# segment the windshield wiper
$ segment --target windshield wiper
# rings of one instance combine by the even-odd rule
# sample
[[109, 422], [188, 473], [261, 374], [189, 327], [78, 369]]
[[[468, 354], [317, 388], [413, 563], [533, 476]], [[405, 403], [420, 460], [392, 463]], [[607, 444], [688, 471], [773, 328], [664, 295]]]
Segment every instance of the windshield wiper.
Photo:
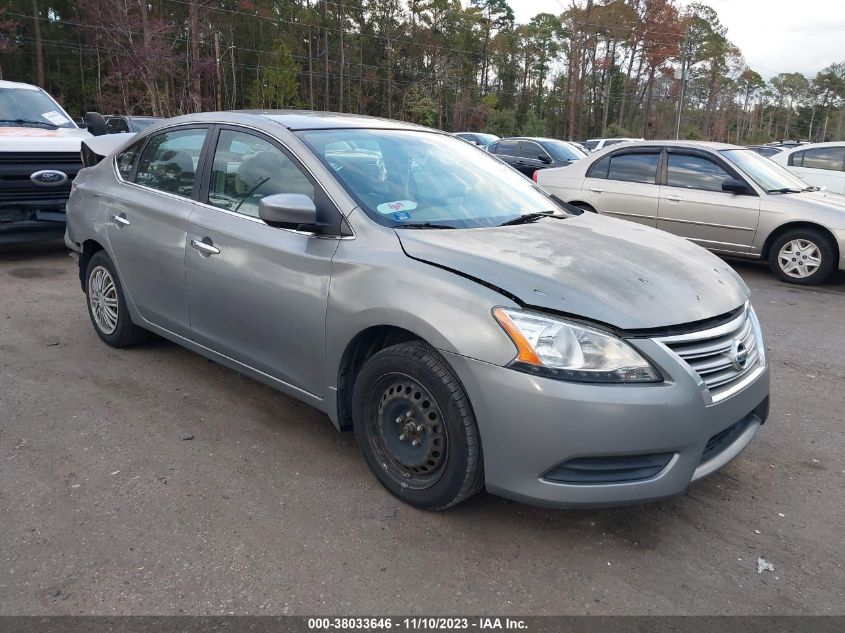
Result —
[[795, 193], [800, 193], [804, 190], [800, 189], [790, 188], [786, 187], [788, 188], [784, 188], [767, 190], [767, 193], [771, 194], [776, 193], [780, 194]]
[[813, 192], [820, 191], [820, 188], [816, 186], [809, 186], [805, 188], [804, 187], [803, 191], [808, 192]]
[[531, 223], [536, 221], [543, 217], [555, 216], [555, 211], [545, 211], [543, 212], [535, 212], [521, 215], [513, 219], [500, 224], [499, 226], [505, 226], [522, 224]]
[[425, 222], [423, 223], [412, 223], [397, 225], [392, 228], [400, 228], [423, 229], [456, 229], [457, 227], [451, 225], [437, 224]]
[[44, 121], [40, 121], [20, 119], [0, 119], [0, 123], [12, 123], [16, 124], [20, 126], [44, 126], [51, 129], [55, 129], [59, 127], [58, 125], [48, 122]]

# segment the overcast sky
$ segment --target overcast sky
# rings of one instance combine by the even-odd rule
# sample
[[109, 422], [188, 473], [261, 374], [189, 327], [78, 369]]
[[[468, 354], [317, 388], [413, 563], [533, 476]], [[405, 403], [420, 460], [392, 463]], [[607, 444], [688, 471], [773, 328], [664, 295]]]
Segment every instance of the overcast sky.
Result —
[[[801, 72], [811, 78], [820, 70], [831, 63], [845, 61], [845, 1], [838, 0], [702, 0], [717, 11], [721, 21], [728, 28], [728, 38], [740, 48], [749, 66], [767, 79], [780, 72]], [[518, 22], [527, 22], [538, 12], [560, 13], [570, 4], [570, 0], [510, 0]], [[681, 4], [689, 4], [692, 0], [680, 0]]]

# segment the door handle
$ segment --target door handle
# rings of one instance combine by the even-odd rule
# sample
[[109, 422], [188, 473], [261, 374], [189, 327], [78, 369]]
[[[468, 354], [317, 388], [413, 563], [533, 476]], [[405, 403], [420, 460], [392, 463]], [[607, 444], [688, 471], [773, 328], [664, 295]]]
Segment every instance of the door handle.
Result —
[[121, 226], [130, 226], [131, 222], [123, 215], [111, 215], [111, 219], [116, 225]]
[[591, 187], [588, 189], [592, 192], [598, 193], [602, 193], [603, 191], [603, 189], [598, 187]]
[[192, 239], [190, 242], [190, 246], [202, 254], [207, 255], [212, 255], [219, 254], [220, 250], [211, 244], [197, 239]]
[[677, 195], [667, 195], [667, 200], [675, 202], [679, 202], [683, 200], [682, 199], [681, 197]]

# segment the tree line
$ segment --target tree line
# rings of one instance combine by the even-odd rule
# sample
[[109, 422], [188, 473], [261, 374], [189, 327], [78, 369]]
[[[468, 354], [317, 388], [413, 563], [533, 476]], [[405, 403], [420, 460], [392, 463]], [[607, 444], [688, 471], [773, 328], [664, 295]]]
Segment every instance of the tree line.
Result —
[[517, 24], [508, 0], [83, 0], [0, 0], [0, 78], [38, 84], [54, 94], [71, 113], [99, 112], [169, 116], [202, 110], [256, 108], [302, 108], [359, 113], [407, 120], [452, 131], [467, 130], [579, 139], [595, 136], [674, 137], [755, 143], [782, 138], [837, 140], [845, 136], [845, 62], [833, 62], [813, 77], [785, 71], [766, 80], [746, 63], [739, 48], [730, 42], [715, 10], [700, 2], [683, 7], [673, 0], [548, 0], [552, 12], [536, 14], [527, 24]]

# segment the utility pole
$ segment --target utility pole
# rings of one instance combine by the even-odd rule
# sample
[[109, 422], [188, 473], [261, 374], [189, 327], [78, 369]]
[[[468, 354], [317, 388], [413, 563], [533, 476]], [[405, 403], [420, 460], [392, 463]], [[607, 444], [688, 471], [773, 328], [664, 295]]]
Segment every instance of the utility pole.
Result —
[[675, 78], [680, 81], [675, 136], [675, 140], [679, 140], [684, 101], [685, 97], [685, 88], [688, 77], [688, 55], [689, 33], [687, 33], [682, 44], [682, 63], [680, 72], [675, 72]]

